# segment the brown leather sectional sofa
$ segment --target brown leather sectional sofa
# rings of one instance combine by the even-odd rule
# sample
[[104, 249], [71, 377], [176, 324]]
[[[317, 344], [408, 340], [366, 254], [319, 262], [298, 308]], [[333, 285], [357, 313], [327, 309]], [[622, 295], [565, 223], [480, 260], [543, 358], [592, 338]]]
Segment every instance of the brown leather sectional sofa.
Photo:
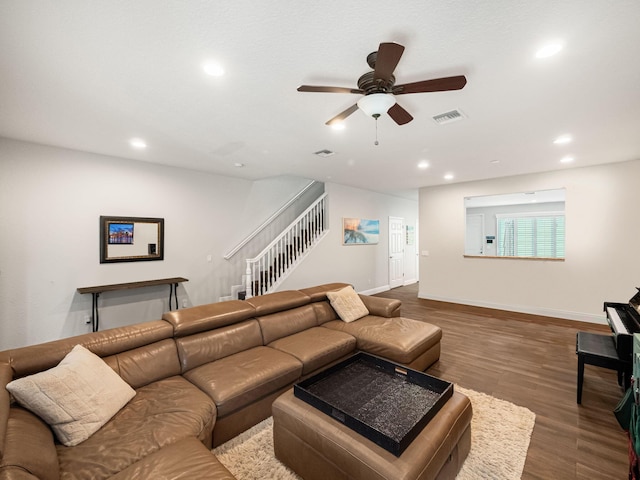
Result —
[[[162, 319], [6, 351], [0, 353], [0, 480], [117, 479], [163, 478], [234, 479], [209, 449], [224, 442], [271, 415], [272, 402], [296, 382], [340, 361], [359, 350], [378, 355], [422, 371], [439, 359], [441, 330], [433, 325], [400, 317], [400, 301], [360, 295], [370, 314], [349, 324], [340, 320], [327, 300], [326, 292], [347, 286], [341, 282], [295, 291], [285, 291], [241, 301], [237, 300], [206, 305], [165, 313]], [[79, 445], [67, 447], [57, 442], [50, 428], [36, 415], [12, 402], [5, 385], [12, 380], [55, 367], [78, 343], [99, 356], [136, 390], [136, 396], [98, 431]]]

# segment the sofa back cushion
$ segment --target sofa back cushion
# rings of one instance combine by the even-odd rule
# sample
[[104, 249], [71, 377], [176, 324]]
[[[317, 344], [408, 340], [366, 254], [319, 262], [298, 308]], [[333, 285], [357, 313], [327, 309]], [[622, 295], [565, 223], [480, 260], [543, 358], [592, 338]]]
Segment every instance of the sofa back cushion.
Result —
[[328, 300], [326, 294], [329, 291], [336, 291], [351, 285], [350, 284], [344, 283], [329, 283], [325, 284], [307, 288], [301, 289], [299, 291], [304, 294], [310, 297], [311, 302], [316, 302]]
[[246, 320], [254, 316], [255, 310], [253, 306], [246, 302], [237, 300], [228, 301], [198, 306], [164, 313], [162, 318], [173, 326], [175, 337], [181, 337], [226, 326]]
[[299, 291], [283, 291], [250, 298], [245, 302], [255, 307], [255, 316], [263, 316], [278, 312], [292, 309], [310, 303], [311, 300], [309, 296]]
[[254, 347], [262, 345], [262, 334], [257, 320], [252, 319], [233, 325], [176, 339], [176, 343], [181, 367], [183, 373], [206, 363], [214, 361]]
[[338, 318], [336, 311], [333, 308], [328, 301], [320, 301], [312, 304], [314, 309], [316, 317], [317, 317], [318, 325], [321, 325], [330, 321], [337, 320]]
[[154, 343], [106, 357], [103, 360], [116, 371], [125, 382], [136, 389], [158, 380], [181, 374], [180, 362], [176, 345], [174, 339], [166, 339]]
[[12, 368], [14, 378], [30, 375], [54, 367], [78, 344], [83, 346], [100, 357], [105, 357], [146, 345], [172, 337], [174, 328], [166, 322], [161, 320], [157, 320], [133, 325], [80, 335], [50, 342], [0, 352], [0, 362], [8, 363]]
[[268, 315], [257, 317], [262, 333], [263, 343], [267, 345], [274, 341], [286, 336], [291, 335], [318, 325], [314, 309], [312, 305], [307, 305]]

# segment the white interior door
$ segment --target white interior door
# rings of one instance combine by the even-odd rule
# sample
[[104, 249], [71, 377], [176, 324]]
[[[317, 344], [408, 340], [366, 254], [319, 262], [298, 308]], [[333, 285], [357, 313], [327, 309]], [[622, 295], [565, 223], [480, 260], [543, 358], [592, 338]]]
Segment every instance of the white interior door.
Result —
[[466, 219], [465, 246], [465, 255], [483, 255], [484, 225], [484, 214], [467, 214]]
[[389, 217], [389, 284], [390, 288], [395, 288], [404, 284], [404, 219], [397, 217]]

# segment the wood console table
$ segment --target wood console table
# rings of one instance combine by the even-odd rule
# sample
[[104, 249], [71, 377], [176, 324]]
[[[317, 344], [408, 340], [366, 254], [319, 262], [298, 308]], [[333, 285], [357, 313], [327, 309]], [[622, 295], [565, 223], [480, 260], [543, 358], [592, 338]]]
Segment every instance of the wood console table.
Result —
[[92, 293], [92, 332], [98, 331], [99, 325], [98, 299], [101, 293], [109, 291], [125, 290], [146, 287], [165, 285], [170, 285], [169, 305], [169, 309], [172, 310], [172, 297], [175, 297], [176, 309], [178, 309], [177, 287], [179, 283], [188, 281], [188, 279], [181, 277], [176, 277], [172, 278], [160, 279], [126, 283], [76, 288], [80, 294]]

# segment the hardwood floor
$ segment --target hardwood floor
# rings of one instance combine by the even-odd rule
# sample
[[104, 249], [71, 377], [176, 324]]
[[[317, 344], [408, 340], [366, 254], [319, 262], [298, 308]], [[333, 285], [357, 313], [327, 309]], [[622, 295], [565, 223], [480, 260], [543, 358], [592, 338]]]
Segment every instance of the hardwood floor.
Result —
[[585, 369], [582, 405], [576, 403], [577, 356], [574, 350], [577, 330], [611, 334], [608, 326], [557, 319], [418, 299], [418, 283], [378, 294], [377, 296], [402, 300], [402, 316], [422, 320], [440, 326], [443, 331], [441, 359], [427, 373], [475, 390], [480, 391], [528, 408], [537, 415], [522, 479], [626, 479], [628, 469], [627, 438], [612, 413], [624, 390], [618, 386], [616, 372], [588, 365]]

